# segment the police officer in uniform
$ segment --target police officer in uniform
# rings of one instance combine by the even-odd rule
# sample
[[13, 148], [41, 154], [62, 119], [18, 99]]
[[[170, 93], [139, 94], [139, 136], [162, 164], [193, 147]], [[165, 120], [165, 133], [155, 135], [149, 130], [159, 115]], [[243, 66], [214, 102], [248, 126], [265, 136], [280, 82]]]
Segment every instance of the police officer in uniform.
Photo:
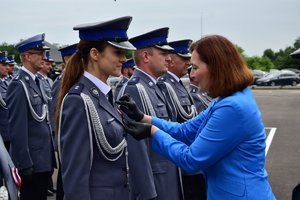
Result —
[[125, 50], [134, 50], [135, 48], [128, 42], [127, 31], [133, 17], [122, 17], [113, 20], [97, 23], [84, 24], [76, 26], [72, 29], [79, 31], [80, 41], [78, 45], [78, 50], [71, 58], [68, 62], [63, 76], [58, 101], [58, 108], [60, 108], [60, 112], [56, 112], [57, 128], [59, 124], [59, 147], [64, 194], [64, 200], [108, 200], [129, 200], [129, 188], [128, 183], [129, 177], [127, 144], [121, 116], [114, 107], [113, 102], [113, 97], [111, 89], [106, 83], [109, 76], [120, 76], [122, 63], [126, 62]]
[[17, 76], [13, 78], [9, 85], [7, 93], [7, 102], [9, 110], [9, 131], [11, 138], [11, 143], [10, 152], [14, 163], [19, 170], [19, 173], [22, 179], [22, 185], [20, 189], [20, 196], [21, 200], [31, 200], [36, 199], [43, 200], [47, 200], [47, 190], [50, 173], [56, 165], [54, 151], [53, 143], [47, 109], [47, 101], [42, 94], [43, 88], [36, 77], [36, 73], [41, 69], [45, 49], [44, 42], [44, 34], [37, 35], [17, 43], [16, 47], [20, 53], [23, 66], [20, 70]]
[[[174, 49], [167, 45], [167, 40], [169, 28], [161, 28], [135, 37], [130, 39], [130, 42], [138, 49], [134, 53], [134, 59], [136, 67], [132, 76], [125, 87], [123, 94], [129, 94], [135, 101], [140, 109], [144, 112], [154, 116], [168, 120], [170, 115], [166, 100], [161, 91], [156, 84], [158, 77], [165, 73], [167, 70], [167, 64], [170, 60], [169, 51]], [[128, 135], [128, 141], [129, 161], [133, 161], [130, 167], [133, 173], [131, 174], [132, 192], [132, 199], [141, 199], [146, 200], [150, 199], [169, 200], [169, 199], [176, 200], [182, 198], [180, 179], [178, 168], [166, 159], [152, 151], [151, 146], [151, 139], [148, 139], [137, 141], [132, 137]]]
[[[45, 51], [45, 56], [43, 60], [44, 61], [42, 65], [42, 69], [37, 73], [37, 78], [39, 78], [39, 80], [44, 89], [45, 93], [42, 94], [46, 96], [43, 97], [48, 100], [48, 105], [50, 105], [52, 98], [51, 90], [52, 90], [53, 83], [52, 79], [51, 79], [46, 75], [48, 75], [52, 68], [52, 64], [53, 60], [50, 55], [50, 51]], [[52, 127], [51, 127], [52, 129], [54, 128]]]
[[14, 75], [14, 69], [16, 64], [17, 64], [14, 59], [15, 55], [11, 54], [13, 55], [8, 55], [8, 57], [7, 57], [9, 61], [8, 65], [9, 65], [7, 78], [6, 79], [8, 82], [9, 83], [12, 79]]
[[10, 141], [10, 137], [8, 131], [8, 110], [6, 102], [6, 98], [8, 85], [8, 80], [7, 82], [6, 78], [8, 74], [8, 64], [9, 60], [7, 58], [7, 52], [5, 51], [1, 52], [0, 53], [0, 132], [2, 137], [4, 141], [5, 146], [7, 149], [7, 151], [9, 151]]
[[121, 71], [122, 75], [122, 79], [121, 80], [117, 85], [115, 89], [114, 96], [115, 99], [117, 99], [119, 95], [120, 91], [124, 84], [126, 84], [130, 77], [132, 76], [134, 69], [135, 64], [133, 58], [130, 59], [129, 59], [124, 63], [123, 63]]
[[165, 95], [168, 101], [168, 104], [172, 107], [175, 112], [173, 113], [176, 121], [181, 123], [192, 118], [197, 114], [194, 105], [193, 101], [190, 95], [180, 79], [182, 77], [187, 74], [187, 68], [189, 67], [191, 54], [189, 52], [189, 47], [192, 41], [190, 40], [180, 40], [178, 41], [170, 42], [169, 44], [174, 50], [172, 54], [170, 54], [171, 59], [168, 63], [168, 71], [159, 78], [157, 83], [160, 88]]
[[206, 109], [208, 107], [212, 100], [212, 98], [210, 97], [205, 93], [200, 90], [197, 85], [199, 85], [193, 76], [191, 76], [191, 67], [192, 69], [191, 65], [188, 69], [188, 72], [190, 80], [189, 91], [193, 99], [194, 103], [196, 107], [197, 113], [199, 113]]

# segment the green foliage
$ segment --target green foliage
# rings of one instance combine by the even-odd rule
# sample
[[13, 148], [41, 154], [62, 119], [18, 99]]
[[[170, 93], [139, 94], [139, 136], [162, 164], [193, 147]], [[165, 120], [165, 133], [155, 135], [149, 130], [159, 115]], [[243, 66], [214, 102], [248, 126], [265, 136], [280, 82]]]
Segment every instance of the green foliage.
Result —
[[272, 49], [266, 49], [263, 54], [263, 57], [267, 57], [268, 58], [273, 62], [275, 59], [275, 54]]
[[133, 57], [133, 51], [129, 50], [127, 50], [126, 52], [125, 50], [125, 55], [127, 59], [129, 59]]
[[252, 57], [247, 57], [246, 60], [247, 65], [252, 69], [257, 69], [265, 71], [269, 71], [269, 70], [274, 68], [274, 65], [271, 60], [267, 57], [261, 57], [256, 56]]
[[4, 42], [4, 44], [3, 42], [0, 46], [0, 51], [7, 51], [8, 53], [8, 55], [10, 55], [14, 54], [15, 56], [15, 61], [19, 64], [21, 63], [19, 54], [18, 50], [13, 46], [15, 45], [11, 45]]

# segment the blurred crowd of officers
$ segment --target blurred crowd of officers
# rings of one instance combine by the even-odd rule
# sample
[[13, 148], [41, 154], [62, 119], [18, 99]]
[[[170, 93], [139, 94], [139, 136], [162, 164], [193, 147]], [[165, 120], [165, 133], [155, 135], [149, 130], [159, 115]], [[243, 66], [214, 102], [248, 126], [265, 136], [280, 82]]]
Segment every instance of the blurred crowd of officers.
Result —
[[[4, 145], [18, 171], [22, 181], [19, 192], [21, 199], [40, 200], [45, 199], [57, 191], [56, 199], [64, 199], [64, 189], [66, 193], [65, 199], [94, 199], [81, 190], [81, 184], [86, 184], [84, 174], [76, 174], [76, 170], [87, 165], [91, 170], [104, 170], [109, 179], [115, 179], [114, 175], [109, 173], [115, 169], [109, 165], [93, 169], [98, 166], [84, 162], [94, 162], [85, 157], [80, 163], [81, 155], [69, 156], [64, 155], [69, 151], [84, 151], [84, 140], [72, 140], [73, 144], [78, 146], [76, 150], [67, 148], [67, 139], [62, 136], [59, 140], [57, 132], [59, 127], [55, 127], [55, 111], [61, 83], [64, 72], [53, 81], [49, 76], [53, 63], [48, 49], [44, 44], [44, 34], [40, 34], [20, 42], [16, 46], [20, 53], [22, 65], [16, 74], [14, 74], [15, 61], [13, 55], [8, 56], [6, 51], [0, 52], [0, 130]], [[149, 38], [168, 38], [168, 28], [161, 28], [133, 38], [129, 41], [138, 49], [149, 48], [152, 53], [161, 55], [150, 63], [144, 62], [141, 55], [137, 54], [122, 64], [122, 78], [115, 89], [113, 97], [107, 93], [107, 99], [111, 104], [108, 109], [103, 102], [104, 109], [108, 110], [116, 107], [114, 102], [124, 94], [129, 94], [146, 114], [181, 123], [193, 118], [199, 113], [207, 108], [212, 99], [206, 94], [202, 92], [193, 78], [189, 76], [190, 84], [184, 85], [181, 78], [189, 74], [190, 58], [189, 47], [193, 41], [186, 39], [160, 44], [160, 41], [147, 43]], [[205, 180], [201, 172], [191, 175], [181, 170], [165, 158], [151, 151], [151, 139], [136, 141], [130, 136], [126, 136], [127, 144], [126, 151], [121, 151], [120, 157], [116, 158], [96, 148], [98, 140], [92, 136], [92, 152], [93, 159], [102, 159], [105, 155], [118, 165], [118, 160], [125, 158], [128, 165], [124, 170], [130, 177], [122, 187], [130, 187], [131, 199], [190, 200], [199, 199], [206, 199], [206, 187]], [[103, 116], [99, 115], [102, 126], [108, 126], [108, 132], [104, 131], [107, 138], [111, 137], [109, 131], [115, 132], [114, 117], [109, 117], [105, 122], [101, 119], [108, 114], [103, 111]], [[77, 43], [60, 49], [65, 65], [77, 49]], [[7, 187], [9, 198], [14, 199], [15, 190], [10, 188], [8, 178], [3, 169], [0, 174], [1, 178], [0, 185]], [[57, 184], [57, 189], [53, 187], [52, 177], [54, 168], [59, 168]], [[80, 131], [80, 124], [70, 124], [69, 131]], [[114, 197], [108, 192], [98, 199], [119, 199]], [[97, 96], [102, 92], [92, 88], [92, 93]], [[112, 27], [117, 26], [121, 21], [112, 21]], [[163, 70], [161, 63], [166, 63], [168, 71]], [[104, 25], [100, 24], [93, 29], [101, 30]], [[71, 89], [69, 93], [75, 93], [79, 86]], [[78, 116], [84, 116], [87, 114], [78, 112]], [[0, 151], [3, 158], [5, 147]], [[13, 182], [17, 182], [15, 176], [12, 176]], [[54, 151], [58, 152], [58, 162]], [[139, 40], [146, 42], [143, 46]], [[72, 167], [77, 168], [73, 174]], [[97, 194], [96, 190], [89, 195]], [[98, 175], [92, 174], [90, 179]], [[61, 171], [62, 163], [65, 167]], [[89, 138], [85, 135], [81, 136]]]

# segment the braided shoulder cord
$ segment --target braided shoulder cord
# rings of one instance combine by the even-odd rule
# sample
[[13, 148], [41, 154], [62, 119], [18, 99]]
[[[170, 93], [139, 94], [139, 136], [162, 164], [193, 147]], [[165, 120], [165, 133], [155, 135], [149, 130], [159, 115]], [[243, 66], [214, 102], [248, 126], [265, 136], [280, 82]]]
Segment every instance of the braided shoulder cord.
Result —
[[28, 103], [30, 111], [33, 117], [36, 121], [41, 122], [46, 118], [47, 114], [47, 109], [48, 109], [46, 104], [43, 104], [42, 111], [42, 113], [40, 117], [34, 110], [31, 104], [31, 102], [29, 96], [28, 90], [25, 84], [21, 79], [20, 81], [24, 89], [26, 98], [27, 98]]
[[5, 110], [9, 109], [7, 107], [7, 105], [3, 98], [2, 97], [1, 92], [0, 94], [0, 106], [4, 108]]
[[148, 115], [156, 117], [156, 114], [154, 110], [153, 106], [151, 102], [148, 94], [145, 89], [145, 88], [142, 84], [138, 83], [136, 84], [137, 88], [142, 104], [144, 110], [147, 115], [148, 113]]
[[173, 104], [181, 118], [185, 119], [183, 120], [188, 120], [192, 118], [196, 115], [197, 111], [196, 110], [195, 105], [191, 105], [191, 112], [192, 113], [188, 114], [181, 105], [179, 100], [176, 94], [176, 93], [173, 88], [169, 83], [165, 82], [163, 83], [166, 85], [167, 91], [171, 98], [170, 98]]
[[[86, 111], [90, 113], [91, 123], [93, 127], [97, 145], [100, 152], [105, 159], [109, 161], [115, 161], [120, 158], [123, 153], [125, 148], [127, 147], [127, 143], [125, 139], [125, 138], [115, 147], [111, 147], [111, 146], [107, 140], [98, 114], [96, 109], [92, 101], [89, 96], [82, 93], [81, 94], [82, 99], [83, 97], [84, 102], [87, 106], [88, 111], [87, 109]], [[120, 154], [115, 158], [108, 158], [105, 154], [102, 149], [103, 149], [109, 154], [113, 155]]]
[[200, 96], [202, 95], [196, 94], [197, 96], [205, 107], [206, 109], [209, 105], [211, 103], [207, 101], [203, 98], [205, 97]]

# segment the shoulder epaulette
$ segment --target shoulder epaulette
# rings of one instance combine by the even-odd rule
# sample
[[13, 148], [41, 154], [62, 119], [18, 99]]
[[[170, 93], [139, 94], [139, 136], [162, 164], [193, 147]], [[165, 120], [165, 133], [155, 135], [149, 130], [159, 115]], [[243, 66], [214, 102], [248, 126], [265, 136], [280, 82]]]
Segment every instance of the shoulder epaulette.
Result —
[[68, 94], [76, 94], [80, 95], [80, 94], [82, 91], [84, 87], [85, 86], [81, 83], [77, 83], [69, 90]]
[[138, 83], [140, 78], [138, 77], [134, 77], [130, 79], [129, 80], [127, 84], [129, 85], [133, 85]]
[[194, 87], [191, 91], [192, 93], [196, 93], [197, 91], [196, 87], [195, 89]]
[[11, 80], [15, 80], [18, 81], [20, 78], [20, 76], [18, 75], [12, 78], [14, 79]]
[[165, 81], [166, 79], [166, 78], [162, 76], [160, 77], [159, 77], [158, 81]]

